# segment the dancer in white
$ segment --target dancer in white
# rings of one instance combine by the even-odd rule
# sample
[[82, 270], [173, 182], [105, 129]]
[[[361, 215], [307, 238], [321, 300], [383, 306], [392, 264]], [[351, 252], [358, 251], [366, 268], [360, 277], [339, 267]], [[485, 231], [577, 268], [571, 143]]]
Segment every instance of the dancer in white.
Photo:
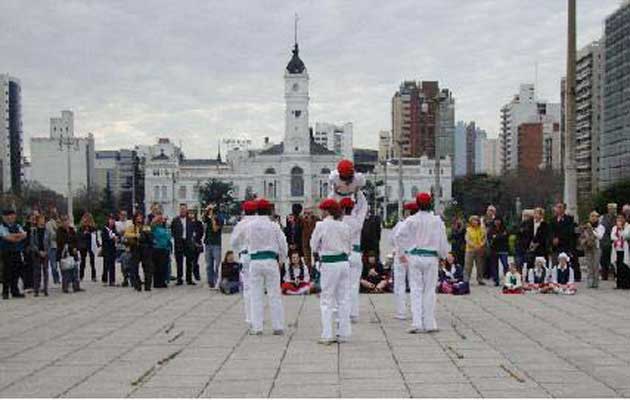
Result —
[[361, 173], [355, 172], [352, 161], [343, 159], [338, 164], [336, 170], [331, 171], [329, 178], [330, 193], [328, 197], [338, 201], [345, 197], [351, 197], [366, 184], [365, 176]]
[[413, 334], [417, 333], [437, 331], [437, 324], [435, 318], [436, 285], [438, 272], [439, 259], [447, 257], [449, 246], [444, 223], [440, 218], [429, 211], [431, 206], [432, 199], [429, 193], [420, 193], [415, 197], [419, 210], [416, 214], [406, 219], [396, 233], [394, 238], [394, 242], [397, 248], [405, 252], [400, 256], [400, 261], [409, 265], [409, 277], [411, 293], [412, 327], [408, 332]]
[[279, 225], [270, 219], [272, 204], [263, 198], [257, 201], [257, 210], [260, 217], [252, 219], [245, 227], [247, 248], [250, 256], [250, 271], [249, 276], [251, 303], [251, 324], [250, 335], [262, 335], [264, 316], [264, 293], [266, 289], [270, 307], [273, 331], [273, 335], [284, 335], [284, 312], [281, 293], [279, 263], [285, 263], [288, 251], [286, 238]]
[[352, 236], [352, 251], [349, 258], [350, 266], [350, 300], [351, 304], [350, 313], [350, 319], [352, 323], [358, 322], [359, 316], [359, 292], [360, 282], [363, 266], [361, 244], [361, 233], [368, 210], [367, 200], [362, 192], [358, 191], [355, 196], [357, 200], [356, 204], [351, 198], [345, 197], [339, 202], [344, 214], [342, 221], [350, 227]]
[[250, 257], [248, 247], [246, 240], [246, 227], [252, 220], [256, 218], [257, 204], [255, 201], [245, 201], [242, 205], [242, 209], [244, 214], [242, 218], [236, 225], [233, 230], [231, 237], [231, 245], [234, 252], [238, 254], [240, 262], [242, 266], [240, 274], [240, 278], [242, 283], [243, 293], [243, 299], [245, 311], [245, 321], [251, 329], [251, 303], [249, 275]]
[[336, 337], [338, 342], [344, 342], [348, 340], [351, 334], [350, 317], [350, 268], [347, 256], [351, 253], [352, 233], [350, 227], [341, 221], [341, 210], [337, 201], [329, 198], [322, 201], [319, 207], [322, 211], [324, 219], [317, 223], [311, 238], [311, 248], [316, 257], [320, 262], [320, 283], [321, 287], [320, 300], [322, 327], [322, 334], [319, 343], [327, 345], [334, 343], [333, 328], [333, 309], [336, 304], [338, 309], [339, 327]]
[[394, 241], [394, 237], [404, 222], [410, 215], [414, 215], [418, 209], [417, 203], [413, 201], [404, 204], [404, 219], [397, 222], [392, 231], [390, 238], [392, 243], [394, 256], [393, 261], [394, 285], [394, 290], [396, 310], [395, 318], [401, 320], [407, 320], [407, 284], [409, 267], [407, 263], [403, 263], [400, 256], [405, 254], [401, 250], [396, 248]]

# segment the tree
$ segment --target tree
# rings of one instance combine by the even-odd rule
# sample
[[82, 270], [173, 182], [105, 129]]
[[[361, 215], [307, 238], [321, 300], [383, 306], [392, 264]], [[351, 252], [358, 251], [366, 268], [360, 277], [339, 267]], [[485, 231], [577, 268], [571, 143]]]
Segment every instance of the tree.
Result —
[[233, 195], [234, 191], [233, 183], [229, 182], [225, 182], [214, 178], [208, 180], [205, 184], [201, 185], [199, 189], [199, 199], [204, 208], [211, 204], [215, 204], [219, 212], [225, 213], [229, 215], [233, 215], [238, 214], [239, 205]]

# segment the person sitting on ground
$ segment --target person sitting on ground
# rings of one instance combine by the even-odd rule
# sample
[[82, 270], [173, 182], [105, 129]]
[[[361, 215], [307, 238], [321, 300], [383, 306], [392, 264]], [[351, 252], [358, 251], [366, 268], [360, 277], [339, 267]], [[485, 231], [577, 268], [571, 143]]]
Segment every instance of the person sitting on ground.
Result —
[[547, 288], [549, 288], [549, 283], [551, 280], [551, 272], [547, 269], [546, 264], [546, 259], [543, 257], [536, 257], [534, 263], [534, 267], [530, 268], [524, 267], [523, 276], [525, 276], [526, 282], [524, 286], [526, 290], [531, 290], [543, 292], [547, 292]]
[[386, 274], [382, 265], [374, 253], [369, 253], [367, 260], [364, 264], [360, 283], [362, 292], [367, 293], [378, 293], [389, 292], [389, 276]]
[[308, 270], [301, 258], [299, 252], [295, 251], [290, 254], [289, 266], [283, 264], [282, 271], [283, 278], [281, 286], [282, 288], [282, 293], [286, 295], [298, 295], [309, 294], [312, 287]]
[[571, 295], [575, 294], [577, 290], [575, 285], [574, 270], [569, 266], [570, 258], [566, 253], [560, 253], [558, 256], [558, 265], [552, 269], [552, 281], [555, 293]]
[[503, 291], [504, 294], [519, 294], [523, 293], [523, 289], [522, 278], [517, 266], [513, 261], [510, 265], [509, 271], [505, 274], [504, 278]]
[[239, 280], [241, 265], [234, 260], [234, 255], [233, 251], [227, 251], [221, 266], [221, 280], [219, 286], [221, 292], [227, 295], [238, 293], [240, 289], [240, 282]]
[[445, 260], [440, 263], [438, 274], [438, 280], [437, 293], [453, 294], [458, 295], [469, 294], [470, 292], [469, 284], [464, 281], [463, 267], [459, 264], [458, 264], [454, 252], [449, 252]]

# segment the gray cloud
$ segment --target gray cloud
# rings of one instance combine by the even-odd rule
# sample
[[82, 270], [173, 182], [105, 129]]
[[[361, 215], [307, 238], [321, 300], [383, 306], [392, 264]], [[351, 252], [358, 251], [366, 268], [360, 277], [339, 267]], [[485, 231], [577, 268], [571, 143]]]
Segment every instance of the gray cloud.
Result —
[[[564, 72], [566, 0], [466, 0], [334, 1], [165, 1], [35, 1], [3, 0], [0, 4], [0, 69], [22, 79], [25, 137], [47, 135], [49, 118], [63, 109], [75, 110], [77, 132], [94, 132], [100, 148], [113, 148], [152, 143], [157, 137], [168, 136], [181, 142], [189, 157], [214, 157], [219, 138], [245, 134], [259, 141], [264, 135], [280, 141], [283, 133], [283, 70], [289, 58], [293, 32], [293, 12], [300, 13], [300, 51], [311, 78], [311, 121], [354, 122], [357, 146], [376, 147], [378, 130], [391, 128], [390, 98], [403, 79], [438, 80], [456, 96], [456, 119], [475, 120], [496, 135], [500, 106], [509, 100], [521, 82], [534, 82], [534, 64], [538, 63], [539, 97], [559, 102], [559, 81]], [[601, 37], [604, 18], [618, 7], [619, 0], [579, 0], [578, 5], [578, 46]]]

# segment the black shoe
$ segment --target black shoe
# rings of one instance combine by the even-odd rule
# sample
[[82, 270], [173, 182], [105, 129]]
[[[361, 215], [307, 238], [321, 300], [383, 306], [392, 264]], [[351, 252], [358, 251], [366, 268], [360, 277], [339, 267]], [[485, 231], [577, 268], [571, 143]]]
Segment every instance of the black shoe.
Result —
[[485, 286], [486, 285], [485, 282], [481, 281], [478, 281], [478, 285], [481, 286]]
[[37, 292], [34, 292], [34, 297], [39, 297], [39, 292], [35, 291]]
[[73, 290], [75, 291], [73, 292], [84, 292], [85, 290], [86, 289], [78, 288]]
[[151, 288], [145, 288], [144, 291], [151, 291]]
[[48, 291], [44, 291], [44, 296], [46, 297], [50, 296], [49, 295]]
[[62, 292], [65, 293], [69, 293], [69, 290], [67, 289], [62, 289]]
[[193, 285], [193, 286], [197, 284], [193, 281], [187, 281], [187, 285]]
[[4, 300], [8, 300], [9, 299], [9, 295], [7, 294], [3, 294], [2, 297]]
[[26, 296], [22, 293], [16, 293], [11, 295], [13, 296], [11, 297], [16, 298], [23, 298]]
[[180, 286], [184, 284], [183, 283], [181, 280], [179, 280], [176, 282], [176, 286]]
[[122, 283], [122, 287], [128, 287], [129, 285], [128, 281], [126, 280]]

